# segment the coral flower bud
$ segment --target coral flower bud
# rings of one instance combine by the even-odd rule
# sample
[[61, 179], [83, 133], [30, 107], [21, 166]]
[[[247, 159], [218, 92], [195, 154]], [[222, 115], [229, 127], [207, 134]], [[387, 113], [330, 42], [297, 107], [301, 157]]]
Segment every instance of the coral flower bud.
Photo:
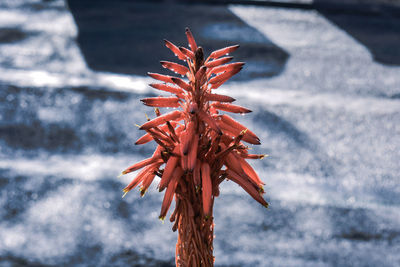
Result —
[[168, 40], [164, 40], [166, 46], [181, 60], [185, 60], [186, 58], [184, 54], [179, 50], [179, 48], [169, 41]]
[[231, 46], [220, 49], [215, 51], [211, 53], [209, 57], [215, 59], [233, 52], [240, 47], [238, 46], [240, 45], [233, 45], [235, 46]]
[[161, 65], [165, 68], [167, 68], [173, 71], [182, 75], [186, 75], [187, 72], [189, 72], [189, 69], [186, 67], [176, 63], [167, 61], [160, 61]]
[[186, 28], [185, 31], [188, 41], [190, 47], [193, 52], [195, 52], [197, 49], [197, 45], [193, 36], [189, 28]]
[[212, 195], [212, 186], [210, 174], [210, 167], [208, 163], [204, 162], [201, 165], [202, 188], [203, 209], [204, 214], [208, 217], [209, 216], [210, 216], [211, 207]]
[[162, 115], [154, 119], [147, 122], [140, 127], [141, 130], [144, 130], [152, 128], [164, 123], [165, 123], [168, 121], [177, 120], [181, 118], [182, 116], [182, 112], [178, 111], [172, 111], [172, 112]]
[[211, 61], [210, 61], [204, 65], [208, 68], [211, 69], [214, 67], [227, 63], [233, 59], [233, 57], [232, 57], [228, 56], [230, 57], [225, 57], [221, 58]]
[[195, 54], [192, 51], [187, 49], [183, 47], [179, 47], [179, 49], [184, 55], [192, 60], [196, 59], [195, 58]]

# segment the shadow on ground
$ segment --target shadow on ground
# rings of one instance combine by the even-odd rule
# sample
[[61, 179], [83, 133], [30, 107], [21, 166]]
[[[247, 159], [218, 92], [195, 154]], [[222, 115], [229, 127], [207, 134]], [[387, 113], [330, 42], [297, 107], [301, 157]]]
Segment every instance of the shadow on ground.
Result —
[[317, 11], [329, 20], [345, 31], [369, 50], [374, 60], [380, 63], [388, 65], [400, 65], [400, 6], [379, 4], [379, 1], [373, 4], [350, 4], [343, 0], [336, 1], [331, 5], [328, 0], [314, 0], [314, 6]]
[[86, 61], [91, 69], [98, 71], [143, 75], [150, 71], [157, 72], [161, 70], [159, 60], [177, 60], [165, 46], [162, 40], [166, 38], [178, 45], [188, 46], [184, 32], [185, 27], [190, 27], [198, 43], [202, 45], [207, 55], [214, 50], [230, 45], [240, 43], [242, 47], [234, 54], [236, 61], [246, 61], [246, 69], [236, 78], [241, 79], [260, 77], [270, 77], [280, 74], [283, 69], [288, 58], [288, 53], [269, 40], [262, 34], [242, 21], [230, 11], [226, 5], [210, 5], [183, 3], [173, 3], [173, 1], [108, 1], [102, 0], [94, 2], [87, 0], [68, 0], [70, 9], [79, 28], [78, 42]]

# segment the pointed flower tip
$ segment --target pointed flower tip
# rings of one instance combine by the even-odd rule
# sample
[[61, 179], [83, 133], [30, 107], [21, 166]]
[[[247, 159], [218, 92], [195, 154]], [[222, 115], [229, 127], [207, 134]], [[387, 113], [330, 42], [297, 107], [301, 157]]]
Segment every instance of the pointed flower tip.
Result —
[[119, 178], [125, 174], [123, 171], [121, 174], [116, 177]]
[[267, 203], [268, 204], [264, 204], [263, 206], [268, 209], [269, 209], [269, 204]]
[[160, 214], [159, 219], [164, 225], [165, 217], [166, 216], [161, 216]]
[[123, 199], [129, 191], [130, 190], [124, 189], [123, 191], [124, 193], [122, 197]]
[[143, 197], [144, 197], [144, 196], [146, 193], [148, 191], [142, 188], [139, 189], [140, 193], [140, 196]]

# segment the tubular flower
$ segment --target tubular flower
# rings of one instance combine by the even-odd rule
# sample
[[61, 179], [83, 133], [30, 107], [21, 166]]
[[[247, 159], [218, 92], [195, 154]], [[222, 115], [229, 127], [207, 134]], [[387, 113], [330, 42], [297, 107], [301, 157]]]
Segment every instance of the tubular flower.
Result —
[[[190, 30], [185, 29], [190, 49], [179, 47], [165, 39], [165, 45], [181, 60], [185, 62], [187, 66], [172, 62], [161, 61], [162, 66], [182, 76], [182, 78], [154, 73], [147, 74], [159, 82], [149, 85], [158, 90], [169, 93], [173, 95], [141, 99], [144, 104], [155, 108], [156, 117], [139, 126], [146, 133], [136, 141], [137, 146], [154, 140], [158, 145], [152, 156], [127, 168], [121, 174], [125, 174], [142, 169], [133, 180], [123, 191], [127, 193], [138, 185], [143, 196], [157, 175], [161, 178], [158, 188], [165, 193], [159, 217], [163, 221], [173, 200], [175, 197], [175, 209], [170, 218], [174, 224], [172, 229], [179, 232], [176, 248], [176, 266], [213, 266], [213, 218], [212, 213], [214, 200], [219, 194], [219, 185], [223, 180], [228, 179], [239, 185], [252, 197], [263, 206], [268, 207], [268, 203], [262, 198], [264, 184], [251, 166], [247, 163], [246, 159], [262, 159], [265, 155], [248, 154], [248, 148], [243, 142], [256, 145], [260, 143], [260, 139], [250, 130], [226, 114], [221, 114], [221, 111], [233, 113], [248, 113], [252, 110], [233, 104], [234, 98], [212, 92], [241, 70], [245, 66], [243, 62], [229, 63], [232, 59], [228, 54], [238, 49], [238, 45], [227, 47], [213, 52], [205, 60], [202, 47], [197, 45]], [[177, 108], [163, 115], [159, 110], [162, 107]]]

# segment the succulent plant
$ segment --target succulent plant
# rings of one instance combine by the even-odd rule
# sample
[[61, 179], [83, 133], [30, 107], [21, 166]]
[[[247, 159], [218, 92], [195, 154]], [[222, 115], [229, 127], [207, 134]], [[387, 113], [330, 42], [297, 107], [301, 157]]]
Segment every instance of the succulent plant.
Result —
[[[165, 45], [181, 60], [187, 63], [187, 67], [173, 62], [161, 61], [162, 66], [188, 79], [148, 72], [149, 76], [161, 82], [149, 85], [158, 90], [169, 93], [173, 95], [147, 98], [140, 100], [147, 106], [155, 107], [156, 116], [139, 127], [147, 133], [137, 140], [136, 144], [144, 144], [153, 140], [158, 144], [152, 156], [129, 167], [121, 173], [126, 174], [142, 169], [124, 190], [125, 194], [140, 184], [140, 194], [144, 195], [156, 176], [161, 178], [158, 188], [165, 193], [159, 218], [163, 221], [175, 196], [175, 209], [170, 218], [173, 223], [173, 231], [178, 230], [178, 241], [176, 245], [176, 266], [213, 266], [213, 209], [214, 199], [219, 196], [219, 185], [226, 179], [235, 182], [263, 206], [268, 207], [268, 203], [263, 198], [263, 183], [252, 167], [247, 163], [246, 159], [262, 159], [265, 155], [249, 154], [245, 143], [256, 145], [261, 143], [255, 134], [240, 123], [221, 111], [233, 113], [248, 113], [252, 111], [244, 107], [232, 104], [236, 100], [229, 96], [218, 94], [213, 92], [243, 68], [243, 62], [229, 63], [233, 58], [227, 55], [239, 48], [239, 44], [214, 51], [205, 60], [202, 47], [198, 47], [188, 27], [186, 33], [190, 49], [178, 47], [165, 39]], [[159, 108], [173, 108], [176, 109], [162, 115]]]

